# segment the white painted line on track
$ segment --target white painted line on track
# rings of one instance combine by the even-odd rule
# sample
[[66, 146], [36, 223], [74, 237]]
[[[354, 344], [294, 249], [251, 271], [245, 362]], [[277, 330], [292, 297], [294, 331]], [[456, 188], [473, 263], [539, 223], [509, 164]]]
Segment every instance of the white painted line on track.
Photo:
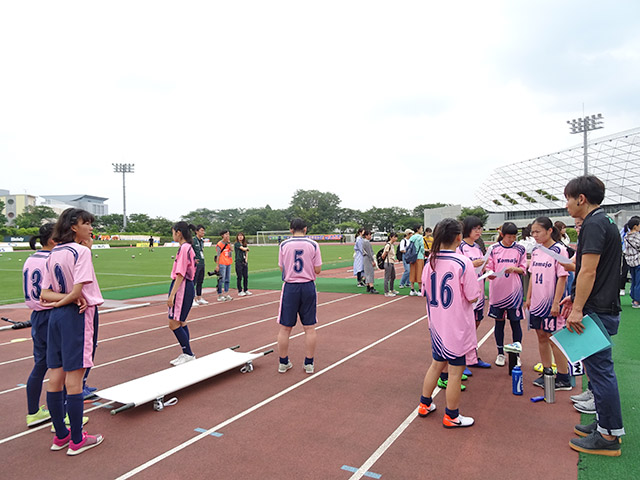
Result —
[[387, 340], [409, 328], [421, 322], [427, 316], [424, 316], [383, 337], [317, 372], [313, 375], [301, 381], [296, 383], [230, 418], [216, 425], [185, 442], [152, 459], [117, 478], [116, 480], [125, 480], [139, 473], [197, 442], [202, 439], [208, 437], [211, 433], [218, 432], [223, 428], [300, 387], [339, 366], [351, 359]]
[[[400, 425], [376, 450], [348, 480], [358, 480], [367, 473], [374, 464], [400, 436], [418, 415], [418, 408], [416, 407]], [[478, 348], [483, 345], [488, 338], [493, 334], [494, 328], [493, 326], [478, 344]], [[438, 386], [434, 391], [432, 398], [434, 398], [441, 390]]]

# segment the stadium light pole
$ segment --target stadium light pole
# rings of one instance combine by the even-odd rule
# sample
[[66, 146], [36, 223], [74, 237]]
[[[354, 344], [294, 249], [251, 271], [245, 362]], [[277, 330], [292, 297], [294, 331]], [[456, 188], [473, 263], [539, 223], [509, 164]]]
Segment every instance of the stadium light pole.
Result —
[[112, 163], [113, 168], [115, 173], [122, 173], [123, 183], [123, 231], [125, 231], [127, 226], [126, 205], [126, 196], [125, 177], [126, 173], [134, 173], [134, 168], [135, 164], [116, 163]]
[[603, 128], [603, 116], [599, 112], [599, 114], [571, 120], [567, 120], [567, 122], [570, 126], [570, 133], [572, 134], [583, 133], [583, 137], [584, 141], [583, 145], [584, 153], [584, 175], [588, 175], [588, 156], [587, 135], [589, 131]]

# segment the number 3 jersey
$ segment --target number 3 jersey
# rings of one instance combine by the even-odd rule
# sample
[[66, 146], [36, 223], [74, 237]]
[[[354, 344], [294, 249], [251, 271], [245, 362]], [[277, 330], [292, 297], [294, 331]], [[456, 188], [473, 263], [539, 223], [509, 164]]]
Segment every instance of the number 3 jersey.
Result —
[[[555, 293], [557, 282], [559, 278], [568, 276], [568, 273], [559, 262], [536, 247], [531, 254], [531, 262], [529, 267], [531, 290], [531, 297], [530, 314], [542, 318], [546, 318], [550, 317], [551, 309]], [[549, 248], [563, 256], [568, 258], [568, 254], [566, 248], [558, 242], [557, 242]]]
[[474, 304], [470, 300], [478, 299], [481, 294], [480, 283], [476, 274], [471, 260], [464, 255], [450, 251], [439, 251], [436, 257], [435, 270], [431, 268], [431, 261], [426, 262], [422, 277], [422, 287], [427, 299], [427, 310], [432, 343], [432, 348], [446, 358], [451, 359], [462, 356], [477, 347], [477, 340], [475, 327]]
[[[490, 280], [489, 297], [489, 305], [504, 309], [516, 309], [522, 307], [523, 295], [523, 288], [520, 274], [514, 273], [510, 273]], [[514, 243], [508, 247], [504, 246], [501, 241], [493, 245], [487, 261], [486, 268], [497, 273], [506, 268], [513, 267], [520, 268], [525, 272], [527, 267], [527, 259], [525, 247], [516, 243]]]
[[88, 306], [98, 306], [104, 302], [95, 274], [92, 262], [91, 249], [74, 242], [57, 245], [52, 251], [47, 262], [45, 273], [42, 284], [43, 288], [50, 288], [53, 292], [66, 294], [70, 293], [76, 284], [83, 284], [82, 295], [87, 302]]
[[23, 284], [24, 288], [25, 302], [28, 308], [35, 311], [47, 310], [53, 308], [49, 306], [45, 307], [40, 304], [40, 295], [43, 287], [42, 283], [47, 261], [51, 251], [41, 250], [28, 257], [23, 266]]
[[308, 238], [294, 236], [282, 242], [279, 248], [279, 265], [282, 270], [282, 278], [284, 282], [291, 283], [301, 283], [315, 281], [316, 278], [315, 267], [323, 265], [319, 246], [315, 241]]

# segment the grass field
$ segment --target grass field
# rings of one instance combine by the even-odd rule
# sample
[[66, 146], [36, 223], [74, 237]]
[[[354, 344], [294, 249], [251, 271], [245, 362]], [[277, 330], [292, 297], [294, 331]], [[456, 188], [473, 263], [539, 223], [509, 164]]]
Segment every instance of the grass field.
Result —
[[[168, 290], [173, 259], [177, 249], [172, 247], [160, 247], [151, 252], [146, 248], [118, 248], [93, 250], [94, 267], [103, 296], [110, 299], [123, 299], [164, 293]], [[5, 304], [18, 303], [24, 301], [22, 290], [22, 266], [25, 259], [34, 252], [31, 251], [20, 251], [9, 253], [2, 253], [0, 257], [0, 305]], [[275, 284], [273, 273], [279, 271], [277, 262], [278, 250], [275, 246], [252, 246], [249, 255], [249, 272], [250, 288], [271, 288], [280, 289], [281, 282], [277, 274]], [[353, 245], [326, 244], [321, 246], [324, 270], [352, 265]], [[207, 270], [212, 270], [215, 265], [213, 260], [214, 248], [205, 248]], [[216, 279], [206, 277], [204, 287], [212, 287], [216, 285]], [[235, 287], [235, 273], [232, 268], [232, 277], [231, 288]], [[380, 248], [374, 244], [374, 250]]]

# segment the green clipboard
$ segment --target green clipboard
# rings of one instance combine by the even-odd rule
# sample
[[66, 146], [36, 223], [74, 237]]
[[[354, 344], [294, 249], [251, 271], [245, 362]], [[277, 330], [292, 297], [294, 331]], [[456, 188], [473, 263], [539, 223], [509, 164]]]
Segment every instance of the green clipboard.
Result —
[[584, 326], [584, 331], [580, 334], [569, 331], [566, 327], [551, 336], [551, 341], [553, 341], [571, 363], [575, 363], [612, 346], [611, 338], [596, 314], [591, 314], [583, 317], [582, 322]]

